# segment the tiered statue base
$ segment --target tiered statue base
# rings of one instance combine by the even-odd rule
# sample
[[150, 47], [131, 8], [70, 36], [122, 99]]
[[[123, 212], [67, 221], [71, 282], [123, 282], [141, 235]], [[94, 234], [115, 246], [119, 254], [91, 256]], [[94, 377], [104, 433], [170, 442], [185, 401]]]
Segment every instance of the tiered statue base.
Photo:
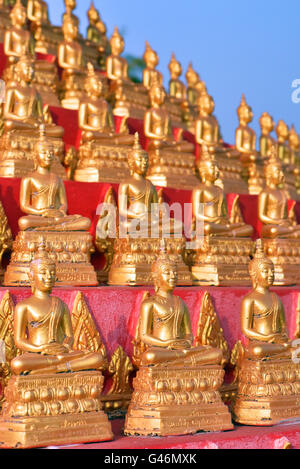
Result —
[[135, 119], [144, 120], [144, 115], [150, 105], [149, 98], [148, 94], [145, 88], [141, 85], [136, 85], [128, 86], [124, 84], [122, 85], [117, 85], [112, 82], [111, 89], [114, 105], [113, 114], [117, 116], [124, 116], [129, 117]]
[[129, 177], [129, 172], [127, 160], [130, 147], [122, 146], [104, 145], [100, 145], [93, 143], [81, 145], [79, 152], [79, 161], [74, 176], [74, 180], [84, 182], [100, 182], [119, 183]]
[[147, 177], [155, 186], [164, 187], [171, 187], [177, 189], [193, 190], [199, 183], [194, 171], [195, 157], [193, 153], [178, 152], [174, 148], [174, 152], [168, 151], [149, 151], [149, 169]]
[[124, 434], [129, 435], [145, 435], [161, 436], [191, 434], [201, 431], [209, 432], [231, 430], [233, 427], [228, 409], [222, 401], [218, 390], [222, 384], [224, 372], [220, 366], [206, 366], [195, 368], [175, 368], [170, 363], [168, 367], [144, 367], [139, 370], [134, 381], [134, 391], [126, 418]]
[[15, 376], [11, 378], [5, 391], [5, 401], [0, 421], [0, 446], [6, 448], [24, 448], [43, 447], [51, 445], [61, 445], [112, 440], [113, 436], [110, 423], [102, 408], [100, 397], [104, 379], [100, 372], [91, 371], [66, 374], [31, 376]]
[[[116, 239], [114, 246], [114, 255], [109, 274], [109, 279], [108, 283], [111, 285], [153, 285], [152, 266], [160, 253], [161, 245], [161, 239], [143, 238], [132, 239], [126, 238]], [[165, 238], [167, 251], [170, 256], [175, 258], [177, 262], [178, 274], [178, 285], [192, 285], [192, 281], [191, 274], [188, 267], [183, 261], [182, 256], [186, 242], [184, 238]]]
[[249, 238], [225, 238], [212, 237], [205, 237], [202, 244], [195, 252], [192, 270], [193, 284], [198, 285], [233, 286], [250, 286], [251, 282], [248, 269], [248, 266], [253, 249], [253, 241]]
[[4, 42], [4, 38], [5, 32], [7, 29], [11, 28], [11, 22], [9, 16], [10, 12], [9, 8], [1, 6], [0, 9], [0, 42], [2, 43]]
[[56, 273], [57, 277], [56, 285], [89, 286], [98, 285], [96, 273], [90, 262], [90, 255], [92, 248], [92, 238], [89, 232], [47, 231], [21, 231], [14, 242], [11, 260], [4, 277], [4, 284], [8, 286], [25, 286], [29, 285], [29, 280], [28, 275], [30, 267], [30, 263], [33, 259], [40, 243], [41, 235], [44, 238], [49, 255], [56, 263], [57, 269]]
[[263, 243], [265, 251], [274, 264], [275, 268], [275, 274], [274, 285], [291, 285], [298, 284], [300, 276], [299, 272], [300, 264], [300, 240], [294, 239], [288, 239], [279, 238], [275, 239], [263, 239]]
[[220, 176], [221, 186], [225, 193], [248, 194], [248, 187], [246, 182], [241, 178], [242, 169], [241, 162], [237, 159], [231, 158], [218, 155], [217, 157], [218, 167], [220, 171]]
[[35, 45], [35, 51], [43, 54], [47, 54], [56, 56], [57, 54], [58, 45], [63, 41], [63, 36], [61, 28], [55, 26], [49, 25], [36, 25], [32, 24], [31, 27], [36, 42]]
[[[35, 146], [38, 140], [38, 135], [32, 135], [32, 132], [24, 133], [16, 132], [18, 131], [5, 134], [0, 138], [0, 177], [21, 178], [28, 176], [30, 172], [34, 171], [35, 166], [34, 157]], [[66, 179], [66, 171], [60, 162], [64, 156], [64, 144], [61, 138], [49, 138], [49, 141], [53, 142], [55, 156], [55, 160], [50, 170], [63, 179]]]
[[236, 422], [246, 425], [268, 426], [277, 424], [286, 420], [295, 419], [300, 419], [300, 364], [295, 364], [290, 360], [254, 361], [246, 359], [242, 362], [239, 377], [238, 393], [236, 400], [233, 406], [233, 415]]

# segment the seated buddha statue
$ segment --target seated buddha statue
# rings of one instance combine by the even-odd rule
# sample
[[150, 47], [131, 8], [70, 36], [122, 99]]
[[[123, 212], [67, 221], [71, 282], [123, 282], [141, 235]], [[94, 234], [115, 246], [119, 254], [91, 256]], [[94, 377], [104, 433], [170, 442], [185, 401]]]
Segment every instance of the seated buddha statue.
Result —
[[241, 328], [245, 341], [245, 346], [239, 367], [238, 393], [233, 406], [233, 418], [240, 423], [250, 425], [272, 425], [291, 418], [299, 418], [300, 414], [299, 408], [296, 404], [299, 398], [300, 388], [298, 384], [299, 365], [292, 360], [294, 348], [288, 335], [283, 304], [275, 292], [270, 292], [270, 287], [274, 284], [275, 270], [273, 262], [265, 255], [261, 240], [257, 240], [256, 252], [249, 264], [249, 271], [253, 286], [252, 290], [243, 298], [241, 309]]
[[[213, 149], [204, 146], [202, 157], [197, 163], [201, 181], [193, 190], [192, 200], [193, 222], [192, 231], [195, 244], [195, 260], [192, 270], [194, 283], [202, 285], [209, 284], [217, 285], [234, 284], [249, 284], [247, 267], [252, 248], [251, 237], [253, 233], [252, 226], [245, 224], [242, 219], [238, 222], [232, 222], [229, 217], [225, 193], [216, 183], [220, 177]], [[233, 250], [237, 254], [234, 259], [230, 257]]]
[[[139, 324], [137, 330], [137, 340], [139, 344], [139, 369], [134, 384], [134, 391], [125, 421], [125, 434], [152, 435], [164, 436], [173, 434], [192, 433], [204, 429], [205, 425], [201, 417], [206, 409], [208, 421], [207, 430], [210, 426], [209, 417], [209, 408], [216, 410], [213, 416], [218, 415], [216, 425], [228, 429], [232, 428], [228, 410], [221, 401], [218, 393], [218, 389], [222, 383], [221, 372], [222, 351], [208, 346], [193, 347], [193, 336], [189, 311], [182, 299], [172, 294], [177, 284], [177, 266], [163, 250], [153, 265], [153, 276], [155, 288], [155, 294], [145, 299], [141, 305]], [[200, 376], [207, 379], [206, 392], [210, 392], [209, 404], [205, 406], [201, 400], [201, 388], [196, 383], [196, 378]], [[194, 386], [188, 391], [184, 385], [186, 374], [193, 380]], [[180, 405], [177, 393], [185, 391], [185, 406]], [[217, 380], [214, 387], [208, 378], [208, 372]], [[146, 380], [147, 385], [142, 387], [142, 379]], [[193, 407], [197, 407], [198, 412], [193, 414]], [[173, 385], [176, 378], [177, 386]], [[168, 398], [170, 391], [172, 395]]]
[[153, 83], [158, 83], [163, 87], [163, 77], [161, 73], [156, 68], [159, 63], [159, 58], [157, 53], [151, 47], [148, 41], [146, 41], [145, 46], [145, 51], [143, 56], [144, 62], [145, 60], [146, 67], [143, 72], [143, 84], [145, 88], [149, 91]]
[[188, 121], [191, 110], [187, 98], [187, 90], [185, 85], [180, 79], [182, 72], [182, 68], [180, 62], [176, 58], [174, 53], [173, 53], [168, 67], [170, 72], [169, 91], [168, 99], [169, 103], [169, 113], [174, 126], [184, 128], [184, 123]]
[[194, 145], [185, 141], [176, 142], [172, 135], [171, 122], [167, 111], [164, 106], [166, 94], [164, 88], [158, 83], [154, 82], [149, 92], [151, 107], [145, 114], [144, 121], [144, 131], [145, 135], [148, 140], [148, 147], [150, 159], [149, 174], [149, 179], [155, 184], [162, 186], [167, 186], [185, 188], [192, 188], [195, 182], [194, 169]]
[[107, 76], [110, 81], [110, 91], [113, 97], [114, 105], [114, 114], [121, 116], [129, 116], [135, 118], [142, 119], [145, 111], [149, 104], [149, 99], [146, 91], [143, 85], [134, 83], [128, 76], [128, 61], [123, 57], [121, 55], [124, 50], [125, 45], [123, 37], [120, 34], [116, 26], [114, 32], [110, 40], [111, 54], [107, 57], [106, 64], [106, 70]]
[[180, 282], [190, 285], [190, 274], [187, 267], [182, 260], [182, 256], [185, 245], [185, 240], [182, 233], [182, 222], [171, 217], [164, 210], [155, 187], [146, 177], [148, 166], [148, 155], [140, 146], [138, 133], [136, 133], [134, 145], [132, 151], [128, 153], [128, 163], [131, 175], [119, 185], [118, 206], [119, 217], [118, 238], [115, 242], [113, 262], [109, 274], [109, 284], [151, 284], [151, 266], [159, 251], [160, 241], [162, 237], [167, 239], [169, 256], [175, 256], [179, 264]]
[[97, 352], [86, 349], [73, 350], [74, 336], [71, 317], [68, 307], [60, 298], [50, 295], [56, 280], [56, 265], [47, 250], [43, 240], [29, 266], [28, 274], [33, 294], [15, 306], [12, 343], [19, 351], [19, 355], [10, 362], [12, 374], [6, 389], [6, 396], [1, 415], [0, 432], [2, 445], [9, 448], [28, 448], [106, 440], [113, 439], [111, 427], [107, 417], [102, 410], [101, 396], [104, 380], [102, 372], [108, 367], [104, 349]]
[[188, 86], [187, 90], [187, 94], [188, 100], [192, 106], [196, 106], [198, 97], [203, 91], [206, 91], [206, 85], [201, 79], [199, 75], [194, 69], [192, 63], [190, 63], [188, 67], [188, 69], [186, 73], [186, 79]]
[[[43, 234], [47, 245], [51, 247], [54, 258], [61, 268], [66, 267], [61, 273], [58, 268], [58, 282], [68, 284], [67, 279], [71, 285], [75, 283], [80, 284], [85, 284], [80, 275], [81, 268], [87, 276], [87, 283], [98, 284], [95, 280], [95, 272], [89, 263], [92, 246], [91, 235], [87, 232], [91, 224], [90, 219], [77, 215], [67, 215], [68, 206], [64, 184], [61, 178], [50, 171], [54, 158], [53, 142], [45, 136], [45, 128], [41, 124], [40, 131], [40, 136], [35, 148], [36, 158], [36, 170], [22, 179], [20, 190], [20, 208], [26, 215], [21, 217], [18, 222], [20, 231], [18, 235], [11, 261], [5, 275], [5, 284], [23, 283], [30, 262], [40, 235]], [[68, 275], [67, 268], [73, 271], [73, 276]], [[76, 267], [79, 271], [77, 277]]]
[[[80, 101], [78, 116], [79, 120], [79, 127], [82, 132], [81, 143], [79, 153], [79, 162], [74, 176], [75, 180], [86, 181], [98, 181], [119, 182], [128, 176], [127, 159], [127, 154], [129, 150], [129, 145], [132, 145], [134, 141], [134, 136], [126, 134], [116, 134], [114, 124], [113, 114], [110, 106], [103, 96], [103, 84], [99, 74], [95, 72], [93, 65], [89, 63], [87, 75], [85, 82], [86, 97]], [[118, 156], [116, 160], [116, 152]]]
[[[0, 174], [4, 177], [22, 177], [33, 169], [33, 160], [31, 152], [39, 134], [39, 126], [44, 122], [43, 115], [43, 107], [41, 97], [32, 83], [35, 71], [31, 57], [27, 56], [23, 56], [18, 62], [15, 68], [16, 83], [12, 81], [6, 89], [3, 117], [4, 121], [3, 134], [0, 140], [0, 146], [2, 150], [0, 158]], [[55, 144], [55, 170], [63, 177], [65, 172], [59, 161], [63, 158], [64, 146], [62, 139], [64, 133], [64, 129], [52, 123], [45, 124], [45, 132], [47, 136], [52, 139]]]
[[297, 166], [299, 166], [300, 164], [300, 137], [296, 130], [294, 125], [292, 125], [290, 130], [289, 133], [289, 145], [291, 153], [291, 162]]
[[296, 165], [292, 158], [294, 154], [291, 149], [289, 142], [289, 138], [290, 132], [288, 127], [284, 121], [280, 120], [277, 125], [275, 130], [276, 130], [278, 150], [278, 155], [281, 160], [283, 164], [284, 171], [286, 188], [288, 191], [290, 199], [298, 200], [299, 197], [297, 191], [297, 182], [299, 174], [299, 169]]
[[57, 27], [52, 26], [49, 19], [48, 6], [45, 0], [28, 0], [27, 7], [27, 17], [31, 23], [30, 28], [34, 37], [35, 41], [35, 51], [46, 54], [56, 55], [58, 43], [62, 41], [62, 34]]
[[275, 130], [276, 130], [277, 139], [278, 145], [278, 155], [280, 159], [281, 159], [283, 163], [290, 164], [291, 162], [291, 156], [290, 149], [288, 144], [289, 134], [289, 129], [285, 122], [282, 120], [280, 120], [277, 125]]
[[100, 15], [98, 11], [95, 7], [92, 0], [90, 8], [88, 11], [88, 17], [89, 23], [87, 31], [87, 41], [96, 46], [100, 54], [98, 63], [101, 69], [105, 69], [106, 59], [110, 52], [110, 47], [109, 42], [106, 35], [107, 31], [106, 25], [101, 19]]
[[273, 131], [275, 127], [275, 124], [273, 119], [271, 115], [266, 112], [264, 112], [261, 116], [259, 120], [260, 125], [261, 129], [260, 144], [260, 153], [262, 158], [265, 158], [269, 156], [273, 146], [276, 144], [275, 139], [270, 135]]
[[27, 27], [27, 19], [26, 10], [20, 0], [18, 0], [12, 9], [10, 14], [12, 25], [5, 33], [4, 42], [4, 52], [8, 59], [6, 67], [4, 71], [4, 81], [9, 82], [15, 80], [15, 71], [16, 65], [21, 57], [28, 54], [34, 62], [35, 73], [34, 80], [34, 84], [45, 102], [50, 105], [58, 106], [59, 102], [56, 94], [57, 90], [58, 77], [56, 65], [45, 60], [39, 60], [35, 59], [35, 42], [33, 37]]

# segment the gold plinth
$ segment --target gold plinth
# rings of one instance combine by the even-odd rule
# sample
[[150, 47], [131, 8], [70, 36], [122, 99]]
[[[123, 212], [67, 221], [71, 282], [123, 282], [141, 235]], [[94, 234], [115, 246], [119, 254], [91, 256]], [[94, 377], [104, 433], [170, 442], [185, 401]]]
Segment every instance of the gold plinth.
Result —
[[[161, 239], [144, 238], [132, 239], [116, 239], [114, 246], [114, 255], [109, 274], [109, 279], [108, 283], [111, 285], [153, 285], [152, 268], [153, 263], [160, 253]], [[166, 238], [166, 248], [169, 255], [175, 257], [178, 262], [178, 285], [192, 285], [191, 273], [182, 258], [182, 254], [185, 248], [186, 241], [182, 238]]]
[[21, 231], [14, 242], [11, 260], [4, 277], [4, 284], [8, 286], [25, 286], [29, 285], [29, 281], [28, 274], [30, 266], [30, 262], [32, 261], [40, 243], [41, 236], [43, 236], [46, 244], [46, 248], [49, 252], [49, 256], [55, 260], [57, 269], [57, 286], [69, 285], [76, 286], [93, 286], [98, 284], [96, 273], [90, 262], [90, 256], [93, 249], [92, 238], [89, 232], [47, 231]]
[[242, 166], [239, 160], [223, 156], [217, 155], [216, 159], [218, 167], [220, 171], [220, 178], [219, 178], [222, 183], [222, 188], [225, 193], [248, 194], [248, 187], [246, 182], [242, 178]]
[[61, 28], [50, 25], [42, 25], [32, 24], [31, 29], [35, 39], [35, 51], [40, 53], [53, 55], [56, 56], [57, 54], [57, 50], [59, 43], [63, 41], [63, 36]]
[[[30, 172], [34, 171], [35, 164], [34, 159], [34, 153], [36, 144], [38, 140], [38, 136], [34, 136], [29, 133], [28, 134], [16, 132], [12, 132], [3, 135], [0, 139], [0, 177], [17, 177], [22, 178], [27, 176]], [[64, 144], [62, 139], [49, 137], [49, 141], [53, 142], [53, 145], [55, 157], [51, 170], [56, 174], [63, 179], [66, 179], [66, 172], [61, 163], [64, 155]]]
[[271, 426], [287, 420], [300, 418], [300, 365], [284, 359], [264, 362], [245, 359], [242, 363], [239, 375], [238, 393], [233, 406], [233, 416], [235, 421], [242, 424], [248, 425]]
[[185, 128], [185, 125], [183, 121], [183, 111], [181, 106], [181, 102], [171, 97], [167, 97], [165, 103], [164, 107], [168, 114], [171, 121], [173, 127]]
[[79, 152], [79, 159], [77, 167], [74, 174], [74, 180], [84, 182], [100, 182], [119, 183], [129, 177], [129, 170], [127, 161], [129, 152], [132, 148], [124, 146], [100, 145], [93, 143], [81, 145]]
[[117, 116], [125, 116], [140, 120], [144, 120], [144, 115], [150, 105], [149, 98], [147, 92], [141, 87], [141, 91], [133, 89], [135, 85], [129, 86], [120, 84], [116, 85], [116, 84], [112, 82], [111, 87], [111, 92], [113, 97], [114, 105], [113, 114]]
[[274, 264], [275, 270], [275, 274], [274, 285], [289, 285], [298, 284], [300, 276], [299, 272], [300, 262], [300, 240], [294, 239], [282, 239], [279, 238], [275, 239], [263, 239], [263, 244], [265, 252]]
[[36, 89], [41, 96], [43, 104], [47, 104], [50, 106], [60, 107], [60, 102], [58, 96], [58, 82], [59, 80], [57, 67], [55, 63], [51, 64], [49, 62], [41, 60], [37, 60], [35, 63], [35, 75], [33, 83]]
[[43, 447], [51, 445], [61, 445], [99, 441], [105, 441], [113, 439], [110, 422], [102, 410], [101, 395], [104, 379], [101, 372], [90, 371], [66, 374], [33, 376], [15, 376], [11, 378], [5, 391], [5, 400], [0, 421], [0, 446], [6, 448], [24, 448]]
[[194, 164], [195, 166], [195, 156], [191, 153], [178, 152], [175, 149], [174, 152], [168, 151], [149, 151], [149, 170], [146, 177], [156, 186], [165, 187], [171, 187], [177, 189], [191, 190], [200, 183], [199, 182], [195, 175]]
[[254, 248], [253, 241], [249, 238], [233, 238], [205, 237], [204, 242], [195, 253], [192, 269], [193, 284], [198, 285], [235, 286], [249, 286], [251, 282], [248, 270], [249, 260]]
[[223, 431], [232, 429], [231, 416], [228, 409], [222, 401], [218, 390], [223, 383], [224, 371], [220, 366], [204, 366], [196, 368], [172, 368], [170, 364], [168, 368], [156, 367], [144, 367], [139, 370], [134, 381], [134, 391], [125, 422], [125, 435], [145, 435], [161, 436], [191, 434], [200, 431]]

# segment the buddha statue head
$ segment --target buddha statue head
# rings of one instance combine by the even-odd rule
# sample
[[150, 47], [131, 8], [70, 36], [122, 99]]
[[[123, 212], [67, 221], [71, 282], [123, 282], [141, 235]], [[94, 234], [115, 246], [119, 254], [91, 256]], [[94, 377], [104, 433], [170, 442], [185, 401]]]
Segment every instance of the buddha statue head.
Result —
[[145, 51], [143, 57], [143, 58], [146, 64], [146, 67], [150, 69], [155, 69], [159, 63], [159, 58], [157, 53], [153, 50], [148, 42], [149, 41], [146, 41], [145, 46]]
[[200, 80], [201, 82], [200, 77], [193, 67], [192, 62], [191, 62], [188, 67], [186, 74], [186, 79], [189, 87], [195, 87], [199, 80]]
[[276, 134], [280, 143], [282, 143], [286, 142], [289, 137], [289, 129], [286, 123], [282, 120], [280, 120], [277, 125], [276, 128]]
[[64, 0], [65, 8], [70, 11], [73, 12], [71, 11], [75, 10], [76, 6], [76, 0]]
[[62, 29], [65, 41], [70, 42], [78, 38], [78, 24], [74, 18], [73, 19], [72, 15], [68, 13], [64, 15], [63, 20], [63, 24]]
[[152, 275], [156, 292], [160, 289], [164, 291], [173, 291], [177, 284], [178, 274], [176, 261], [167, 253], [165, 240], [162, 238], [161, 244], [160, 253], [158, 257], [154, 263], [152, 269]]
[[270, 157], [269, 157], [265, 166], [265, 174], [266, 182], [267, 186], [271, 186], [273, 185], [277, 187], [278, 186], [284, 183], [284, 175], [281, 161], [278, 156], [278, 147], [275, 145], [273, 145], [270, 152]]
[[134, 138], [134, 144], [131, 150], [128, 154], [128, 163], [131, 174], [137, 174], [141, 176], [145, 176], [147, 172], [148, 168], [148, 153], [142, 149], [139, 140], [139, 135], [136, 131]]
[[41, 124], [39, 128], [39, 138], [35, 146], [35, 157], [36, 163], [40, 168], [50, 169], [52, 165], [54, 158], [54, 149], [53, 145], [50, 140], [46, 138], [45, 124]]
[[249, 272], [252, 282], [254, 288], [260, 286], [264, 288], [268, 288], [272, 286], [274, 281], [274, 265], [271, 259], [266, 256], [263, 247], [262, 240], [258, 239], [256, 242], [256, 250], [252, 260], [250, 261], [249, 266]]
[[240, 123], [246, 125], [253, 121], [253, 113], [252, 109], [247, 103], [245, 97], [245, 96], [243, 93], [240, 105], [237, 110], [237, 112]]
[[28, 274], [33, 294], [36, 289], [44, 293], [50, 293], [56, 281], [56, 265], [54, 261], [50, 258], [48, 253], [46, 250], [45, 239], [41, 237], [39, 246], [36, 254], [30, 265], [29, 273]]
[[88, 11], [88, 18], [90, 23], [96, 25], [100, 18], [99, 15], [98, 11], [95, 7], [93, 2], [92, 0], [90, 7]]
[[275, 124], [273, 119], [271, 115], [266, 112], [264, 112], [261, 116], [259, 120], [260, 125], [262, 134], [264, 135], [268, 135], [270, 133], [274, 130]]
[[10, 13], [11, 23], [12, 21], [13, 26], [17, 26], [22, 27], [26, 24], [27, 15], [25, 7], [22, 5], [21, 0], [17, 0], [16, 3], [12, 9]]
[[212, 96], [208, 94], [206, 90], [204, 90], [198, 97], [196, 101], [200, 114], [206, 115], [210, 115], [214, 112], [215, 106], [214, 100]]
[[201, 157], [197, 162], [197, 169], [201, 180], [203, 184], [209, 183], [214, 184], [218, 180], [219, 176], [219, 170], [217, 165], [213, 148], [206, 145], [202, 145], [202, 153]]
[[114, 32], [110, 39], [110, 43], [112, 54], [117, 56], [121, 55], [124, 50], [125, 46], [124, 40], [122, 36], [120, 34], [117, 27], [115, 27]]
[[102, 94], [103, 89], [103, 85], [99, 75], [97, 75], [92, 64], [93, 63], [88, 63], [87, 68], [87, 76], [85, 80], [85, 89], [89, 97], [94, 97], [99, 98]]
[[163, 87], [159, 82], [158, 80], [154, 79], [151, 85], [149, 92], [149, 96], [152, 108], [153, 107], [159, 107], [163, 105], [165, 101], [166, 95], [166, 93]]
[[18, 81], [21, 82], [29, 84], [32, 82], [34, 75], [35, 70], [34, 69], [34, 63], [31, 57], [27, 55], [25, 55], [21, 57], [16, 65], [15, 70], [16, 76]]
[[174, 53], [172, 53], [172, 56], [168, 67], [170, 72], [171, 78], [171, 79], [175, 80], [179, 78], [181, 76], [182, 72], [182, 68], [180, 63], [176, 58]]
[[289, 144], [290, 146], [293, 150], [298, 152], [300, 149], [300, 139], [299, 135], [296, 130], [294, 126], [295, 125], [292, 125], [289, 134]]

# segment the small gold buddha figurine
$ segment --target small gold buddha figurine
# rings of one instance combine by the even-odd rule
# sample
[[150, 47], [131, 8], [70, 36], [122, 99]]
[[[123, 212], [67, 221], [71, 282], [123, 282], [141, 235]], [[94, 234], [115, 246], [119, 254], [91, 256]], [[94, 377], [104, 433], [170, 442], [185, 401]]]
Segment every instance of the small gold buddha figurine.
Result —
[[9, 82], [15, 80], [15, 72], [16, 65], [20, 58], [25, 55], [30, 55], [34, 63], [35, 73], [34, 80], [34, 84], [45, 102], [50, 105], [58, 106], [59, 102], [56, 94], [57, 90], [58, 77], [57, 72], [56, 65], [45, 60], [35, 60], [35, 43], [33, 37], [27, 27], [27, 19], [26, 10], [20, 0], [17, 1], [10, 14], [12, 24], [11, 28], [7, 29], [4, 39], [4, 53], [8, 58], [8, 62], [4, 74], [4, 81]]
[[[106, 356], [101, 352], [77, 351], [72, 349], [74, 340], [70, 313], [66, 304], [57, 297], [50, 295], [56, 279], [56, 264], [46, 250], [46, 245], [42, 242], [30, 266], [28, 274], [33, 295], [17, 304], [14, 315], [14, 344], [20, 351], [20, 355], [13, 359], [10, 364], [13, 375], [8, 384], [6, 391], [6, 400], [4, 404], [0, 421], [1, 447], [31, 447], [112, 439], [111, 426], [102, 410], [100, 396], [104, 380], [101, 372], [107, 368]], [[77, 430], [74, 434], [74, 424]]]
[[74, 179], [80, 181], [101, 182], [120, 182], [129, 175], [127, 160], [127, 155], [134, 140], [134, 136], [126, 134], [116, 134], [114, 124], [113, 115], [110, 106], [103, 96], [103, 84], [99, 74], [95, 72], [93, 65], [89, 62], [87, 76], [85, 83], [86, 97], [80, 103], [78, 116], [79, 120], [79, 127], [82, 132], [78, 166], [75, 172]]
[[269, 156], [272, 148], [276, 143], [275, 139], [270, 135], [273, 131], [275, 127], [275, 124], [273, 119], [271, 115], [266, 112], [264, 112], [261, 116], [259, 120], [260, 125], [261, 129], [260, 144], [260, 153], [263, 159]]
[[77, 5], [76, 0], [64, 0], [65, 7], [65, 11], [63, 15], [63, 21], [62, 21], [63, 23], [66, 17], [71, 17], [73, 21], [74, 24], [76, 24], [78, 33], [78, 37], [79, 35], [79, 21], [78, 17], [74, 14], [74, 10], [76, 9]]
[[194, 164], [195, 160], [194, 151], [194, 145], [186, 141], [176, 142], [172, 135], [170, 118], [168, 113], [164, 106], [166, 94], [164, 88], [158, 83], [154, 82], [149, 92], [151, 107], [145, 114], [144, 121], [144, 131], [145, 135], [148, 139], [148, 145], [150, 161], [148, 177], [154, 184], [164, 187], [168, 186], [176, 188], [187, 189], [191, 189], [196, 184], [196, 178], [194, 174]]
[[[297, 195], [299, 195], [300, 193], [300, 137], [295, 128], [292, 124], [289, 134], [289, 144], [291, 155], [291, 162], [294, 168], [293, 174], [294, 173], [296, 177], [295, 188], [296, 186]], [[298, 196], [297, 199], [298, 201]]]
[[123, 38], [119, 32], [116, 26], [110, 40], [111, 54], [107, 57], [106, 64], [106, 68], [107, 76], [110, 81], [110, 91], [113, 96], [114, 106], [114, 114], [120, 116], [128, 116], [139, 119], [143, 119], [144, 113], [149, 106], [149, 99], [146, 91], [143, 85], [133, 83], [128, 76], [128, 63], [126, 59], [120, 55], [124, 52], [125, 43]]
[[[213, 149], [203, 146], [203, 154], [198, 166], [201, 182], [193, 191], [192, 205], [193, 209], [193, 231], [198, 235], [197, 224], [202, 228], [204, 239], [196, 240], [196, 256], [195, 263], [192, 268], [192, 272], [195, 284], [213, 284], [217, 285], [234, 284], [249, 284], [249, 280], [247, 267], [252, 248], [251, 237], [253, 233], [253, 229], [250, 225], [246, 225], [242, 219], [239, 223], [231, 222], [228, 212], [225, 192], [215, 184], [219, 177], [219, 173]], [[230, 258], [231, 251], [235, 251], [237, 255], [234, 259]], [[197, 241], [201, 241], [198, 246]]]
[[62, 39], [62, 33], [58, 27], [52, 26], [49, 19], [48, 6], [45, 0], [28, 0], [27, 7], [27, 17], [31, 23], [30, 28], [35, 40], [35, 51], [46, 54], [56, 55], [58, 45]]
[[204, 91], [206, 91], [206, 87], [204, 82], [201, 79], [199, 75], [194, 69], [192, 63], [190, 63], [188, 67], [188, 69], [186, 73], [186, 80], [188, 85], [187, 92], [188, 101], [193, 105], [195, 106], [197, 103], [198, 96]]
[[233, 408], [233, 416], [237, 422], [248, 425], [271, 425], [293, 418], [299, 418], [300, 414], [298, 403], [300, 388], [299, 380], [300, 372], [299, 364], [293, 362], [293, 347], [288, 335], [283, 304], [277, 295], [269, 290], [274, 283], [275, 271], [273, 262], [265, 255], [261, 240], [257, 240], [255, 257], [249, 264], [249, 270], [253, 286], [253, 290], [244, 297], [241, 307], [241, 327], [246, 343], [241, 360], [239, 373], [238, 392]]
[[169, 85], [168, 108], [168, 111], [174, 126], [184, 128], [185, 124], [189, 119], [189, 115], [191, 112], [189, 104], [187, 98], [187, 90], [185, 84], [179, 79], [182, 73], [182, 68], [180, 62], [176, 58], [174, 52], [169, 63], [170, 78]]
[[110, 47], [109, 42], [106, 35], [107, 31], [105, 23], [101, 19], [100, 15], [98, 11], [95, 7], [92, 0], [90, 7], [88, 11], [88, 17], [89, 23], [87, 31], [87, 40], [96, 46], [100, 54], [98, 63], [101, 69], [105, 69], [106, 59], [110, 52]]
[[30, 56], [23, 56], [19, 60], [15, 67], [15, 73], [16, 83], [12, 81], [6, 89], [4, 109], [3, 113], [4, 125], [3, 135], [0, 140], [1, 155], [0, 156], [0, 175], [3, 177], [23, 177], [33, 170], [34, 164], [32, 152], [39, 134], [39, 127], [44, 122], [46, 137], [52, 138], [55, 145], [55, 165], [53, 168], [61, 177], [65, 177], [65, 171], [60, 162], [63, 156], [64, 146], [62, 139], [64, 133], [64, 129], [54, 124], [45, 124], [43, 117], [43, 107], [41, 98], [35, 87], [32, 84], [35, 72], [32, 60]]
[[[153, 274], [155, 289], [155, 294], [151, 297], [146, 298], [141, 305], [137, 337], [139, 344], [139, 370], [134, 383], [134, 391], [125, 421], [125, 435], [153, 435], [162, 436], [194, 433], [201, 430], [209, 431], [228, 430], [232, 428], [230, 414], [221, 400], [218, 390], [222, 384], [224, 372], [220, 365], [223, 358], [221, 350], [206, 346], [194, 347], [192, 330], [189, 312], [185, 303], [172, 293], [177, 283], [177, 266], [169, 257], [164, 250], [153, 265]], [[203, 392], [209, 394], [210, 399], [203, 399]], [[184, 405], [180, 397], [184, 391]], [[193, 408], [197, 408], [197, 412], [193, 412]], [[214, 411], [214, 419], [210, 418]]]
[[156, 68], [159, 63], [159, 59], [158, 55], [151, 47], [148, 41], [146, 41], [145, 46], [145, 50], [143, 58], [146, 64], [146, 67], [143, 73], [143, 83], [145, 88], [149, 91], [153, 83], [159, 83], [163, 87], [163, 77], [161, 73]]
[[300, 244], [299, 240], [300, 236], [300, 225], [295, 224], [293, 210], [289, 211], [287, 194], [283, 187], [284, 181], [284, 176], [282, 168], [282, 163], [278, 156], [276, 147], [274, 146], [271, 151], [271, 155], [266, 165], [265, 170], [266, 188], [262, 190], [259, 196], [258, 209], [258, 216], [263, 225], [261, 231], [261, 235], [264, 240], [265, 249], [275, 266], [275, 279], [274, 283], [280, 285], [297, 283], [297, 271], [300, 260]]
[[298, 200], [297, 186], [297, 182], [299, 170], [292, 159], [293, 153], [289, 145], [289, 138], [290, 132], [288, 127], [284, 121], [280, 120], [276, 126], [276, 130], [278, 149], [278, 156], [283, 161], [286, 187], [289, 193], [289, 197], [295, 200]]
[[0, 0], [0, 40], [2, 44], [4, 39], [5, 30], [12, 26], [11, 25], [9, 14], [10, 13], [9, 6], [7, 2], [7, 0]]
[[166, 238], [167, 248], [170, 256], [178, 259], [179, 277], [180, 284], [191, 284], [191, 278], [190, 273], [182, 258], [186, 242], [182, 234], [182, 222], [163, 215], [159, 202], [158, 194], [155, 187], [146, 177], [148, 166], [148, 154], [140, 147], [138, 134], [136, 132], [134, 146], [128, 156], [128, 163], [131, 175], [119, 185], [118, 207], [119, 211], [119, 237], [115, 240], [113, 261], [109, 274], [109, 283], [119, 285], [152, 284], [151, 267], [159, 252], [161, 237]]
[[81, 285], [97, 284], [94, 270], [90, 264], [90, 254], [92, 250], [92, 244], [91, 235], [87, 232], [91, 224], [90, 220], [79, 215], [67, 215], [67, 200], [63, 181], [58, 176], [51, 172], [51, 167], [54, 157], [53, 144], [46, 138], [44, 126], [40, 127], [40, 137], [36, 146], [36, 162], [37, 166], [35, 171], [22, 179], [20, 191], [20, 205], [22, 210], [26, 215], [19, 219], [19, 225], [20, 231], [13, 248], [12, 258], [5, 275], [5, 284], [16, 285], [21, 285], [28, 282], [26, 278], [29, 264], [36, 249], [38, 240], [43, 233], [48, 247], [49, 246], [58, 265], [58, 283], [62, 284]]
[[78, 24], [70, 14], [65, 14], [63, 20], [63, 26], [64, 42], [60, 43], [58, 47], [58, 64], [63, 70], [60, 87], [60, 98], [63, 107], [70, 109], [77, 110], [79, 107], [79, 102], [84, 96], [84, 63], [82, 47], [78, 40]]

